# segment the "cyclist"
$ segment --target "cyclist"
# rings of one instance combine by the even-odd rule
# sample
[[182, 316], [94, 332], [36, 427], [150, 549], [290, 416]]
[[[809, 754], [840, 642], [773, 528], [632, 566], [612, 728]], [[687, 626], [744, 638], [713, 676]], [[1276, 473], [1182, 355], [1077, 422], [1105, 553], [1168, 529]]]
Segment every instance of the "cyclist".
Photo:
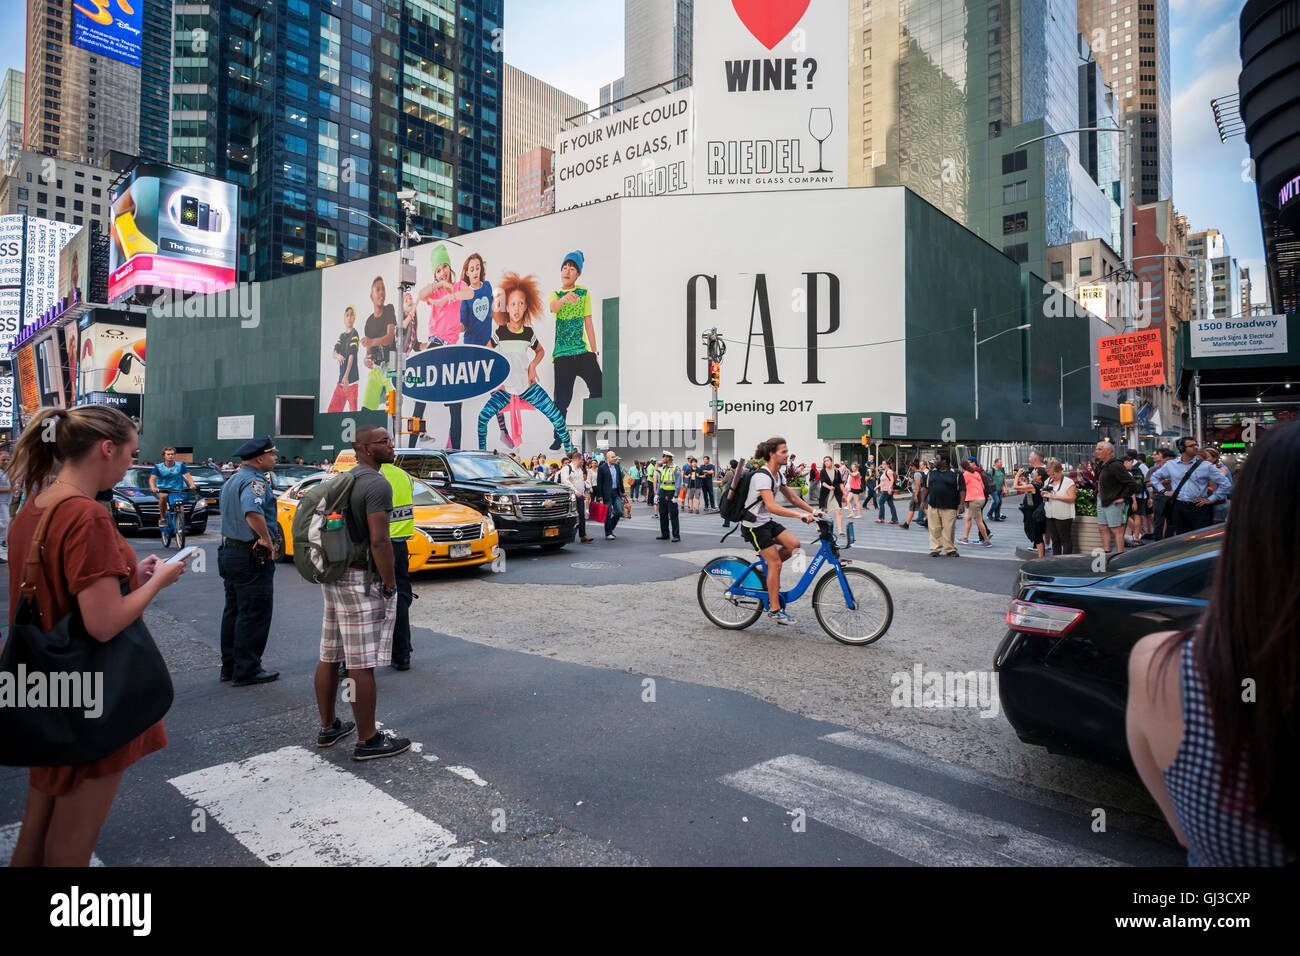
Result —
[[183, 492], [187, 488], [192, 491], [196, 486], [185, 464], [175, 460], [176, 449], [170, 446], [163, 449], [163, 461], [153, 466], [149, 479], [150, 490], [158, 495], [159, 507], [159, 528], [165, 527], [169, 492]]
[[[790, 625], [796, 623], [780, 603], [780, 574], [783, 562], [790, 557], [800, 544], [795, 535], [773, 519], [774, 515], [798, 518], [806, 523], [813, 523], [819, 513], [785, 482], [783, 474], [790, 455], [786, 441], [778, 436], [757, 445], [754, 457], [765, 462], [765, 466], [757, 470], [750, 479], [745, 505], [746, 517], [741, 520], [742, 532], [759, 552], [766, 564], [766, 581], [769, 597], [769, 620], [782, 625]], [[776, 504], [775, 493], [781, 491], [792, 506], [807, 514]]]

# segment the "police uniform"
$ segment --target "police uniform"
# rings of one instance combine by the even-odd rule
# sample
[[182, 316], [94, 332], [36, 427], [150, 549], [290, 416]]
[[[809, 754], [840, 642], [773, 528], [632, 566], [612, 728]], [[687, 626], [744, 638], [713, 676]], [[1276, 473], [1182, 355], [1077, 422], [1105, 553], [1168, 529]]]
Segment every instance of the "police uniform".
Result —
[[413, 599], [410, 575], [408, 541], [415, 533], [413, 513], [413, 483], [409, 474], [394, 464], [381, 464], [380, 472], [392, 488], [393, 507], [390, 513], [390, 537], [393, 549], [397, 595], [396, 614], [392, 650], [392, 665], [404, 670], [409, 664], [411, 653], [411, 636], [409, 618], [409, 609]]
[[254, 552], [257, 536], [245, 517], [247, 513], [260, 512], [265, 518], [270, 533], [275, 536], [276, 506], [269, 480], [248, 461], [275, 449], [271, 438], [252, 439], [239, 448], [236, 454], [244, 463], [222, 486], [220, 500], [222, 542], [218, 552], [218, 568], [226, 591], [221, 626], [222, 681], [231, 678], [237, 683], [271, 681], [276, 673], [263, 670], [262, 661], [272, 621], [274, 560], [260, 547]]
[[[681, 479], [681, 469], [673, 463], [659, 468], [657, 485], [656, 489], [661, 532], [660, 540], [668, 539], [671, 522], [672, 540], [680, 541], [679, 508], [676, 497]], [[664, 455], [671, 459], [671, 455]]]

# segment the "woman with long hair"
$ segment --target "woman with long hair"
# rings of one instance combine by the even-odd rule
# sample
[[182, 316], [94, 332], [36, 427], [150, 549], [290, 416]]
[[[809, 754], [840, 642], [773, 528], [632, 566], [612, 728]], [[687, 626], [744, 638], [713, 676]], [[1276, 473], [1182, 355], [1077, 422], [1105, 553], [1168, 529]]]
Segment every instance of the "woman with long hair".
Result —
[[1047, 470], [1041, 466], [1018, 473], [1013, 486], [1015, 492], [1023, 495], [1020, 507], [1022, 512], [1024, 531], [1030, 543], [1034, 545], [1039, 557], [1045, 557], [1046, 510], [1042, 493], [1048, 479]]
[[[54, 508], [45, 531], [35, 597], [40, 627], [48, 630], [77, 608], [89, 638], [106, 643], [138, 619], [155, 596], [184, 573], [185, 563], [167, 564], [154, 555], [138, 560], [95, 495], [119, 483], [138, 450], [137, 430], [121, 411], [96, 404], [68, 409], [44, 408], [31, 419], [15, 446], [11, 474], [18, 475], [28, 498], [8, 531], [12, 560], [9, 575], [9, 622], [13, 622], [21, 596], [26, 560], [42, 516]], [[82, 765], [30, 768], [25, 812], [11, 864], [18, 866], [87, 866], [125, 769], [168, 743], [161, 720], [110, 755]], [[129, 593], [120, 593], [123, 580]]]
[[887, 504], [891, 513], [891, 524], [898, 524], [897, 512], [894, 505], [893, 496], [894, 487], [897, 477], [893, 469], [893, 459], [883, 461], [880, 471], [878, 490], [878, 498], [879, 498], [877, 523], [884, 523], [885, 508]]
[[844, 484], [842, 474], [830, 456], [825, 456], [819, 473], [820, 489], [819, 511], [828, 512], [828, 503], [835, 516], [837, 536], [843, 533], [842, 522], [842, 512], [844, 493]]
[[1300, 546], [1300, 502], [1295, 493], [1295, 476], [1300, 470], [1300, 423], [1291, 423], [1269, 431], [1255, 447], [1239, 475], [1208, 605], [1198, 625], [1189, 631], [1152, 633], [1137, 642], [1130, 656], [1127, 737], [1134, 764], [1180, 842], [1188, 849], [1188, 865], [1241, 866], [1296, 865], [1300, 836], [1300, 769], [1295, 758], [1300, 745]]
[[858, 462], [854, 462], [850, 465], [848, 481], [850, 513], [850, 519], [862, 517], [862, 501], [864, 489], [863, 476]]
[[1066, 475], [1064, 466], [1059, 459], [1047, 459], [1048, 480], [1042, 490], [1047, 531], [1053, 546], [1053, 555], [1073, 554], [1073, 522], [1076, 516], [1075, 505], [1077, 490], [1075, 483]]

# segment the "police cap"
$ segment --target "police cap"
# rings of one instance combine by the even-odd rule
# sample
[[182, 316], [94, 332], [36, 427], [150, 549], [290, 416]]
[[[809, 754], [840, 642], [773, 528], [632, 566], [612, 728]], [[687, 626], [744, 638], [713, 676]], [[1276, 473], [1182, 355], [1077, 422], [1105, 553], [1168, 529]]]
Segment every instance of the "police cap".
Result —
[[246, 461], [257, 457], [265, 453], [272, 452], [276, 450], [273, 442], [269, 435], [249, 440], [238, 449], [235, 454], [239, 458]]

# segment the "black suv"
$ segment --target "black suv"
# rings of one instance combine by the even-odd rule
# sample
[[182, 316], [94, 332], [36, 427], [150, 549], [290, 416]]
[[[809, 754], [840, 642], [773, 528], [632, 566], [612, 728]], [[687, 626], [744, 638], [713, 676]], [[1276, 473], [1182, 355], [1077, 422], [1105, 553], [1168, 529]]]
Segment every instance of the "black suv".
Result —
[[[149, 489], [150, 466], [133, 466], [126, 471], [122, 480], [113, 489], [112, 508], [114, 520], [121, 532], [157, 532], [159, 515], [158, 495]], [[187, 490], [183, 492], [170, 492], [171, 495], [182, 494], [185, 500], [186, 535], [197, 536], [205, 533], [208, 521], [208, 510], [205, 497]]]
[[396, 464], [409, 473], [430, 483], [448, 498], [491, 516], [496, 524], [501, 546], [506, 548], [537, 544], [546, 550], [556, 550], [573, 541], [577, 530], [576, 497], [569, 488], [538, 480], [509, 456], [480, 451], [396, 449]]

